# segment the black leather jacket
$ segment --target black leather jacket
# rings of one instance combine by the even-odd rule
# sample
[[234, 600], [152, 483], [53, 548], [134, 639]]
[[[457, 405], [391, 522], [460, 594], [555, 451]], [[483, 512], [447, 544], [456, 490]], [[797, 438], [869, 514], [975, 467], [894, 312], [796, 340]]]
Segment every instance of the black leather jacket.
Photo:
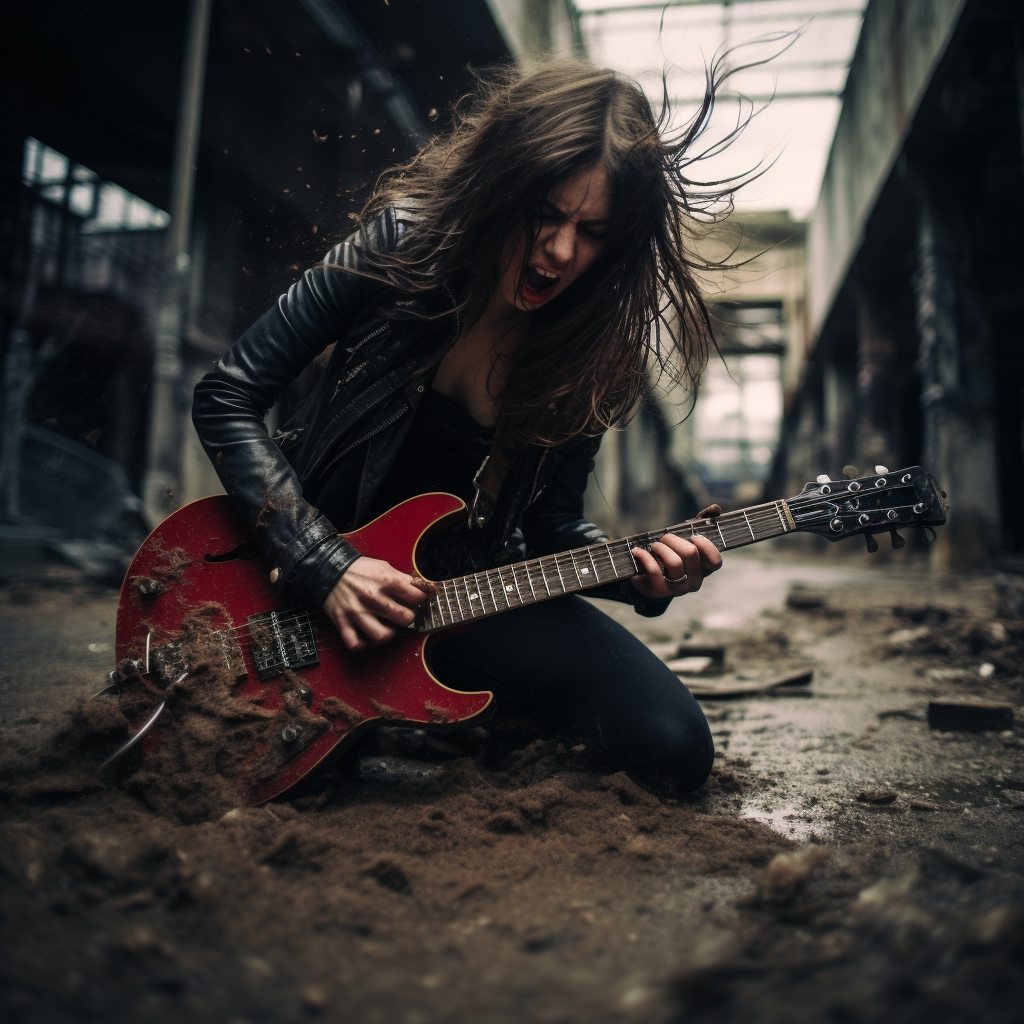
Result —
[[[430, 378], [421, 372], [442, 347], [454, 341], [460, 327], [450, 315], [434, 325], [384, 314], [380, 307], [395, 296], [377, 282], [358, 273], [366, 267], [356, 234], [332, 249], [322, 264], [308, 270], [232, 347], [194, 389], [193, 424], [225, 488], [270, 561], [290, 598], [318, 609], [342, 574], [360, 553], [337, 532], [358, 526], [404, 439]], [[604, 540], [599, 529], [583, 517], [583, 495], [600, 439], [584, 439], [549, 448], [530, 447], [511, 469], [494, 516], [501, 516], [490, 550], [472, 551], [472, 562], [489, 567]], [[337, 343], [319, 382], [286, 425], [271, 439], [263, 421], [266, 413], [303, 369], [333, 342]], [[333, 524], [306, 500], [328, 473], [345, 472], [356, 490], [353, 522]], [[369, 225], [373, 247], [394, 248], [409, 222], [392, 209]], [[660, 615], [668, 601], [646, 601], [629, 583], [597, 588], [592, 594], [631, 602], [642, 615]]]

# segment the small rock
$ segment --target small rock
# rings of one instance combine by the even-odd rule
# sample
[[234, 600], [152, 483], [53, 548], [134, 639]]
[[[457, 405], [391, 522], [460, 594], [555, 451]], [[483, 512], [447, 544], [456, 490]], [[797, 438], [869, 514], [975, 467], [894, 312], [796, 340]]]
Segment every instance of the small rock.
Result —
[[317, 984], [308, 984], [301, 989], [300, 998], [304, 1009], [310, 1013], [318, 1013], [323, 1011], [328, 1003], [329, 995], [325, 986]]
[[1001, 906], [984, 913], [973, 921], [967, 930], [966, 945], [978, 948], [990, 947], [999, 944], [1013, 932], [1021, 919], [1021, 914], [1018, 908]]
[[826, 596], [818, 592], [795, 588], [787, 595], [786, 604], [790, 609], [805, 611], [823, 609], [827, 602]]
[[624, 846], [625, 851], [641, 859], [646, 860], [652, 858], [655, 851], [652, 843], [646, 836], [638, 835], [628, 841]]
[[688, 656], [669, 660], [666, 665], [674, 673], [682, 675], [701, 675], [709, 671], [714, 664], [712, 658], [707, 656]]
[[1009, 638], [1005, 625], [1002, 622], [994, 621], [987, 624], [985, 628], [989, 639], [994, 644], [1002, 644], [1007, 642]]
[[802, 890], [810, 876], [818, 865], [829, 859], [831, 855], [831, 849], [826, 846], [809, 845], [799, 850], [777, 854], [769, 864], [762, 882], [762, 893], [765, 898], [777, 901], [790, 899]]
[[255, 956], [247, 956], [242, 958], [242, 962], [249, 974], [254, 980], [273, 978], [276, 973], [274, 968], [266, 959]]
[[908, 896], [917, 883], [920, 874], [915, 870], [895, 878], [883, 878], [860, 891], [851, 908], [857, 917], [880, 913], [896, 902], [903, 900]]
[[925, 625], [897, 630], [888, 635], [888, 643], [891, 649], [898, 652], [905, 652], [911, 649], [917, 642], [928, 638], [931, 634], [931, 628]]
[[915, 810], [934, 811], [941, 810], [940, 806], [928, 801], [920, 799], [912, 799], [909, 804], [910, 808]]
[[864, 803], [879, 805], [887, 805], [893, 803], [897, 798], [897, 793], [892, 790], [883, 789], [879, 790], [862, 791], [857, 796], [857, 800]]
[[968, 669], [949, 667], [933, 667], [926, 670], [926, 677], [935, 682], [964, 682], [973, 678], [973, 673]]

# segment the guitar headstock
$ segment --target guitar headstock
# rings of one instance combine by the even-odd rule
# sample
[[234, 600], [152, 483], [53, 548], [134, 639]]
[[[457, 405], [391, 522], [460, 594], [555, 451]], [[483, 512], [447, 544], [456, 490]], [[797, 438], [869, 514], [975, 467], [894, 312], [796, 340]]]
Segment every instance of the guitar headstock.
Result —
[[879, 465], [873, 475], [833, 481], [822, 475], [816, 482], [806, 484], [801, 494], [788, 500], [797, 530], [815, 533], [834, 541], [858, 534], [866, 535], [869, 551], [878, 550], [872, 534], [892, 532], [894, 547], [902, 547], [904, 541], [895, 531], [902, 527], [925, 528], [934, 537], [933, 527], [944, 524], [946, 511], [945, 494], [930, 475], [919, 466], [891, 472]]

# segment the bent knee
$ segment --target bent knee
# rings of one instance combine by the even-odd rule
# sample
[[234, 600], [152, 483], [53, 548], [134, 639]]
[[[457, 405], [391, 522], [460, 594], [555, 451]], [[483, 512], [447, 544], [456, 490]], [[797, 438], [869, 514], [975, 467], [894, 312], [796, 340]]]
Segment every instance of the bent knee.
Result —
[[638, 779], [658, 788], [667, 788], [681, 794], [692, 792], [702, 786], [710, 775], [714, 760], [714, 743], [706, 720], [698, 708], [697, 714], [663, 718], [646, 731], [643, 743], [634, 753], [632, 759]]

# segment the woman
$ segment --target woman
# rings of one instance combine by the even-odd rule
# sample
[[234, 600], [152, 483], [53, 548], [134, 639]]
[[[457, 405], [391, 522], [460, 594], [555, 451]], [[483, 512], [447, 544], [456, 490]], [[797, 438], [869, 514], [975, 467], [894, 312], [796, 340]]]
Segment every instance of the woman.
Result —
[[[196, 388], [193, 419], [222, 481], [275, 567], [273, 576], [292, 598], [325, 611], [350, 649], [384, 643], [412, 622], [427, 585], [359, 552], [341, 536], [414, 494], [445, 489], [467, 500], [467, 521], [432, 544], [427, 574], [442, 578], [596, 542], [602, 534], [582, 517], [583, 494], [602, 432], [627, 420], [641, 399], [651, 358], [670, 364], [695, 387], [708, 352], [709, 325], [683, 241], [683, 217], [693, 211], [685, 154], [709, 111], [713, 89], [695, 126], [676, 144], [664, 142], [648, 102], [634, 82], [582, 62], [561, 60], [527, 74], [509, 70], [488, 78], [450, 132], [383, 179], [360, 219], [360, 229], [302, 277], [234, 346]], [[604, 765], [626, 769], [642, 783], [686, 792], [702, 784], [714, 753], [704, 714], [676, 677], [624, 628], [575, 595], [509, 612], [438, 643], [431, 665], [449, 687], [494, 690], [501, 711], [529, 715], [583, 744]], [[640, 576], [589, 593], [630, 602], [641, 615], [659, 615], [673, 597], [694, 592], [722, 560], [711, 542], [666, 536], [650, 550], [634, 549]], [[288, 384], [323, 352], [327, 368], [313, 392], [274, 439], [268, 438], [263, 416]], [[675, 324], [669, 354], [660, 349], [665, 318]]]

